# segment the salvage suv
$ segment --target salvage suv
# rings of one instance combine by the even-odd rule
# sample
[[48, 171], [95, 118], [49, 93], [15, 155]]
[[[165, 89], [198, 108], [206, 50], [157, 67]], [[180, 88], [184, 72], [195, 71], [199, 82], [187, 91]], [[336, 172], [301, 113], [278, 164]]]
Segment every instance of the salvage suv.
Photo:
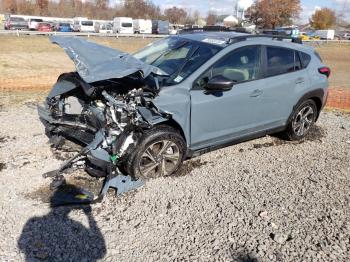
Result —
[[212, 150], [269, 134], [282, 132], [287, 139], [296, 140], [304, 138], [317, 119], [326, 101], [330, 69], [323, 64], [319, 56], [312, 47], [306, 46], [278, 36], [252, 35], [228, 32], [198, 32], [168, 37], [150, 44], [143, 49], [132, 55], [78, 38], [53, 36], [50, 41], [61, 46], [76, 65], [77, 72], [61, 74], [46, 100], [45, 105], [39, 108], [39, 115], [46, 128], [46, 132], [54, 146], [60, 146], [68, 139], [85, 146], [89, 145], [85, 151], [85, 169], [92, 176], [101, 177], [116, 169], [128, 174], [135, 179], [144, 179], [170, 175], [177, 171], [183, 160]]

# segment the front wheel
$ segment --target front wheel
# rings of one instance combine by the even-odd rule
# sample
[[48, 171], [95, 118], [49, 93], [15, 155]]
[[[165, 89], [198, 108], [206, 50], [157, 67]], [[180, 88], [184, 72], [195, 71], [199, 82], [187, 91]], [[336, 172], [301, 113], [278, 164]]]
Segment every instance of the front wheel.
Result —
[[134, 151], [130, 155], [126, 164], [126, 169], [129, 175], [135, 178], [139, 178], [146, 179], [172, 175], [178, 170], [182, 163], [186, 152], [186, 144], [182, 136], [173, 128], [166, 126], [158, 126], [160, 127], [155, 127], [150, 130], [146, 131], [137, 144]]
[[299, 140], [305, 137], [308, 133], [315, 122], [317, 117], [317, 107], [314, 101], [310, 99], [299, 104], [294, 112], [285, 132], [287, 139], [292, 140]]

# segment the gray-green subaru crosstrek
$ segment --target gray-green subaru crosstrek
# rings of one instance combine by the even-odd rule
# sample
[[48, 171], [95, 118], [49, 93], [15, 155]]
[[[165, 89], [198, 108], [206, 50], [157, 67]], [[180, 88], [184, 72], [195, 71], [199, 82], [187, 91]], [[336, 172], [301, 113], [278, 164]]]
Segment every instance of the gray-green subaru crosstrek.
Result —
[[184, 159], [228, 145], [273, 133], [282, 132], [288, 140], [303, 139], [317, 119], [326, 101], [330, 69], [323, 64], [321, 59], [312, 47], [273, 36], [255, 35], [227, 32], [199, 32], [167, 37], [148, 45], [143, 49], [132, 55], [78, 38], [57, 36], [51, 38], [52, 42], [57, 44], [63, 48], [76, 65], [76, 72], [67, 73], [60, 76], [47, 98], [44, 106], [39, 108], [39, 115], [46, 128], [46, 132], [54, 146], [60, 146], [68, 139], [84, 146], [90, 145], [85, 152], [85, 169], [91, 176], [102, 177], [112, 170], [118, 169], [136, 179], [170, 175], [177, 171]]

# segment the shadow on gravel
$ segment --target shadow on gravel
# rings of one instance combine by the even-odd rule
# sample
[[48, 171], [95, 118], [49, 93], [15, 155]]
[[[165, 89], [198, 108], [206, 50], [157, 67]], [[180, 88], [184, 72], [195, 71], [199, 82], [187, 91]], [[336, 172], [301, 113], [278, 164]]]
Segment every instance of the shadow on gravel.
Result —
[[[289, 141], [284, 139], [278, 134], [272, 135], [275, 141], [257, 144], [253, 144], [253, 149], [256, 149], [267, 147], [283, 145], [288, 144], [300, 144], [305, 142], [306, 141], [317, 141], [321, 142], [322, 140], [326, 135], [326, 131], [322, 128], [318, 126], [313, 126], [310, 130], [306, 137], [304, 139], [297, 141]], [[248, 149], [251, 150], [253, 150], [252, 149]]]
[[[46, 261], [96, 261], [104, 257], [106, 253], [106, 246], [104, 238], [93, 217], [91, 208], [88, 204], [84, 206], [69, 206], [52, 208], [49, 214], [41, 217], [34, 217], [28, 220], [23, 229], [20, 237], [18, 241], [18, 247], [25, 255], [25, 261], [35, 261], [39, 260]], [[88, 224], [88, 228], [77, 221], [70, 218], [69, 215], [72, 210], [79, 210], [83, 211], [87, 218]], [[54, 195], [51, 199], [53, 204], [56, 200]]]

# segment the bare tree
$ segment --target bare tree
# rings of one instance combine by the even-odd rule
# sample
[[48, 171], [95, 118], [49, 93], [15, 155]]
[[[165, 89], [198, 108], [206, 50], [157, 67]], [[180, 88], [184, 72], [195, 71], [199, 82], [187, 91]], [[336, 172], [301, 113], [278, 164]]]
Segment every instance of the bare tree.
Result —
[[174, 7], [166, 9], [165, 9], [164, 13], [165, 15], [171, 23], [178, 24], [184, 23], [186, 21], [187, 13], [184, 9], [180, 8], [178, 8], [174, 6]]
[[209, 10], [208, 15], [206, 19], [207, 25], [215, 25], [217, 21], [217, 16], [215, 12], [211, 11], [210, 12]]

